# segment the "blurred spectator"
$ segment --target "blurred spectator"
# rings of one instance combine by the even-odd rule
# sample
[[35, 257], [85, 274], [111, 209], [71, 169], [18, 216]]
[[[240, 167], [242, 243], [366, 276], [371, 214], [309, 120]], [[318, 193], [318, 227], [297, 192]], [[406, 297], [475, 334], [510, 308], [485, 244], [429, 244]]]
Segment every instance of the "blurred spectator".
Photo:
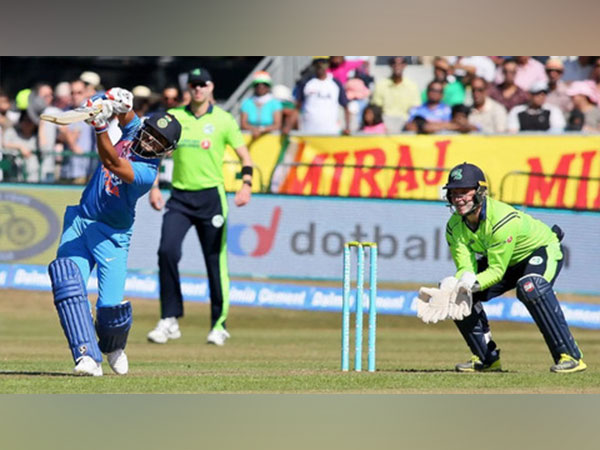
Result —
[[488, 84], [484, 78], [480, 77], [475, 77], [472, 82], [473, 107], [471, 109], [468, 118], [469, 123], [477, 127], [477, 131], [484, 133], [505, 133], [507, 124], [507, 112], [504, 106], [487, 96]]
[[181, 96], [179, 88], [175, 85], [168, 85], [163, 89], [161, 98], [157, 108], [156, 108], [154, 112], [165, 112], [170, 109], [177, 107], [181, 105]]
[[101, 79], [99, 75], [95, 72], [91, 71], [86, 71], [81, 74], [79, 78], [84, 84], [84, 96], [86, 99], [92, 97], [97, 91], [101, 89]]
[[567, 85], [561, 79], [564, 69], [563, 62], [557, 58], [549, 58], [545, 64], [545, 68], [548, 79], [548, 86], [549, 90], [546, 101], [547, 103], [558, 107], [566, 117], [572, 109], [573, 105], [571, 99], [567, 94]]
[[566, 123], [564, 116], [559, 108], [553, 105], [546, 104], [546, 99], [548, 91], [548, 84], [545, 82], [536, 82], [530, 89], [531, 98], [528, 104], [515, 106], [508, 114], [508, 132], [539, 131], [560, 132], [565, 129]]
[[[348, 102], [344, 89], [340, 82], [327, 72], [329, 61], [327, 57], [314, 57], [313, 62], [314, 74], [310, 75], [299, 82], [296, 89], [297, 107], [300, 117], [300, 129], [305, 133], [328, 134], [350, 133], [349, 124], [350, 118], [347, 106]], [[339, 114], [340, 107], [344, 109], [344, 128], [340, 125]]]
[[[65, 144], [65, 150], [74, 154], [72, 155], [63, 155], [60, 173], [60, 180], [62, 183], [75, 184], [85, 184], [89, 175], [95, 166], [92, 156], [95, 146], [95, 135], [93, 127], [83, 122], [77, 122], [68, 126], [64, 132]], [[76, 80], [71, 83], [71, 93], [73, 105], [80, 105], [87, 99], [86, 94], [88, 91], [85, 84], [82, 80]], [[77, 156], [79, 155], [88, 155], [86, 156]]]
[[593, 68], [593, 69], [590, 75], [590, 78], [589, 83], [591, 83], [595, 87], [598, 98], [600, 98], [600, 57], [599, 57], [594, 61]]
[[383, 121], [383, 112], [381, 107], [377, 105], [369, 104], [364, 109], [362, 113], [362, 121], [360, 131], [366, 134], [386, 134], [387, 130]]
[[14, 127], [5, 130], [3, 139], [5, 149], [16, 151], [14, 162], [16, 174], [16, 181], [39, 182], [39, 162], [37, 154], [38, 145], [37, 138], [37, 126], [27, 110], [23, 110], [20, 115], [18, 122]]
[[[465, 97], [465, 88], [461, 81], [457, 80], [452, 74], [452, 68], [446, 58], [440, 56], [436, 56], [433, 61], [433, 80], [443, 83], [444, 87], [444, 92], [442, 102], [450, 106], [457, 104], [463, 104]], [[424, 103], [427, 98], [427, 91], [426, 89], [422, 91], [421, 98]]]
[[369, 98], [371, 93], [362, 78], [356, 77], [351, 77], [344, 86], [348, 102], [348, 109], [350, 113], [350, 128], [352, 132], [356, 131], [360, 128], [363, 111], [369, 102]]
[[54, 97], [52, 88], [48, 83], [40, 82], [35, 85], [29, 96], [27, 106], [27, 110], [31, 119], [37, 127], [40, 121], [40, 116], [45, 109], [52, 104]]
[[575, 59], [570, 59], [564, 62], [564, 68], [563, 81], [568, 83], [574, 81], [589, 79], [593, 68], [592, 64], [594, 61], [595, 57], [591, 56], [579, 56]]
[[[443, 83], [434, 80], [427, 85], [427, 98], [426, 102], [419, 106], [411, 108], [405, 129], [409, 131], [424, 132], [423, 127], [424, 123], [439, 123], [450, 122], [451, 118], [451, 108], [441, 102], [443, 94]], [[437, 127], [428, 127], [429, 132], [437, 131]], [[439, 129], [446, 129], [442, 127]]]
[[391, 77], [376, 82], [372, 98], [372, 103], [382, 107], [384, 122], [389, 133], [396, 133], [401, 131], [407, 119], [409, 110], [417, 106], [421, 103], [419, 90], [416, 84], [412, 81], [404, 77], [403, 73], [406, 66], [406, 61], [404, 56], [394, 56], [389, 59], [389, 64], [392, 72]]
[[282, 103], [282, 116], [281, 133], [285, 135], [289, 134], [291, 130], [295, 130], [298, 129], [298, 113], [295, 106], [295, 101], [290, 88], [284, 85], [275, 85], [272, 89], [272, 95]]
[[346, 60], [344, 56], [329, 56], [329, 67], [328, 72], [343, 85], [345, 85], [350, 77], [356, 72], [361, 72], [368, 73], [367, 62], [362, 60]]
[[[596, 132], [600, 131], [600, 109], [597, 107], [599, 98], [593, 85], [586, 81], [575, 81], [567, 88], [567, 94], [572, 98], [574, 115], [572, 119], [570, 116], [569, 124], [578, 123], [577, 117], [583, 117], [580, 130], [586, 132]], [[569, 126], [569, 131], [573, 130]]]
[[259, 71], [253, 74], [252, 86], [254, 91], [252, 96], [244, 100], [241, 105], [240, 112], [241, 130], [251, 131], [253, 141], [263, 135], [281, 129], [282, 113], [282, 107], [281, 103], [271, 92], [272, 80], [268, 72], [263, 71]]
[[53, 105], [61, 110], [67, 110], [72, 108], [71, 88], [69, 82], [64, 81], [57, 84], [54, 89], [54, 101]]
[[[547, 77], [545, 72], [544, 65], [535, 59], [529, 56], [517, 56], [513, 58], [516, 63], [516, 71], [514, 79], [514, 83], [524, 91], [527, 92], [534, 83], [542, 81], [547, 83]], [[496, 83], [502, 83], [505, 78], [504, 70], [498, 70], [496, 76]]]
[[523, 90], [515, 84], [515, 78], [517, 71], [517, 64], [515, 60], [511, 59], [505, 59], [502, 65], [502, 70], [503, 82], [499, 84], [490, 87], [488, 93], [489, 97], [501, 104], [509, 111], [516, 106], [524, 104], [528, 102], [529, 96], [526, 91]]
[[133, 110], [137, 116], [141, 118], [147, 116], [151, 108], [152, 98], [152, 91], [147, 86], [139, 85], [134, 87], [131, 91], [134, 97], [133, 106]]
[[469, 122], [469, 117], [471, 108], [465, 105], [460, 104], [458, 105], [454, 105], [451, 110], [451, 120], [449, 130], [454, 131], [461, 133], [467, 133], [475, 131], [478, 131], [478, 127], [474, 125]]
[[0, 89], [0, 148], [2, 143], [2, 136], [3, 130], [10, 128], [14, 125], [14, 118], [10, 118], [10, 110], [11, 106], [10, 99], [4, 91]]
[[[66, 127], [60, 127], [56, 124], [40, 120], [38, 128], [38, 142], [40, 153], [40, 181], [44, 183], [53, 183], [57, 177], [56, 168], [56, 154], [62, 151], [63, 147], [60, 139]], [[44, 109], [43, 113], [55, 113], [70, 109], [72, 108], [71, 89], [69, 82], [61, 82], [56, 87], [54, 93], [54, 100], [53, 104]]]

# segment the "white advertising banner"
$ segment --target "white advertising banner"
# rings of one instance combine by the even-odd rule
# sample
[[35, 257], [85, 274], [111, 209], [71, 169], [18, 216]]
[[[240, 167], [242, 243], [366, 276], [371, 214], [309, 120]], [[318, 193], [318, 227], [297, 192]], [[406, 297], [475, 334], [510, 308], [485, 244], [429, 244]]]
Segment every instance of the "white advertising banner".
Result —
[[[451, 214], [443, 202], [425, 202], [390, 199], [362, 199], [261, 195], [254, 195], [249, 205], [239, 209], [233, 205], [233, 196], [229, 196], [228, 243], [229, 266], [231, 275], [300, 279], [341, 280], [343, 244], [348, 241], [376, 241], [379, 245], [379, 281], [433, 283], [454, 272], [444, 234], [445, 224]], [[600, 212], [576, 212], [530, 208], [528, 212], [549, 225], [558, 224], [566, 233], [564, 241], [566, 261], [555, 287], [558, 291], [600, 294]], [[139, 200], [129, 260], [129, 268], [154, 272], [157, 268], [157, 256], [162, 214], [151, 209], [146, 198]], [[205, 273], [203, 258], [195, 231], [191, 229], [184, 242], [180, 271], [184, 273], [197, 274]]]

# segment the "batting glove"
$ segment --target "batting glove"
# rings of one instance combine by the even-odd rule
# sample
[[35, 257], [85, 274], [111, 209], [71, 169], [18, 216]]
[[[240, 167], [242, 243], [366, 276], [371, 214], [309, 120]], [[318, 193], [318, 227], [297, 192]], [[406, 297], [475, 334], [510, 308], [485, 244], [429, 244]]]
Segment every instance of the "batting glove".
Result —
[[125, 89], [117, 87], [115, 87], [108, 90], [105, 94], [107, 99], [109, 99], [112, 103], [113, 109], [116, 114], [121, 114], [126, 113], [132, 110], [133, 102], [133, 94], [129, 91]]
[[101, 97], [94, 100], [89, 99], [86, 104], [87, 107], [98, 108], [99, 112], [95, 116], [88, 119], [85, 122], [91, 125], [95, 128], [96, 134], [104, 132], [108, 129], [108, 123], [110, 119], [113, 115], [113, 110], [112, 101], [103, 99]]

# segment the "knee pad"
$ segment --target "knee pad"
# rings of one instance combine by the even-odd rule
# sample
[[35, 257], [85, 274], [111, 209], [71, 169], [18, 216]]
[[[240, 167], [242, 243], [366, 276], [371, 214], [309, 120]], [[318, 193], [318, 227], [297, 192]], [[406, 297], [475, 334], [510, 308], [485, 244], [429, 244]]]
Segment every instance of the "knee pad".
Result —
[[58, 258], [50, 263], [48, 270], [52, 285], [55, 306], [58, 313], [61, 325], [75, 361], [82, 356], [90, 356], [97, 362], [102, 362], [102, 356], [98, 346], [86, 290], [79, 268], [70, 258]]
[[482, 362], [493, 360], [495, 356], [496, 346], [495, 342], [491, 340], [491, 335], [486, 315], [481, 303], [475, 303], [471, 314], [462, 320], [455, 321], [455, 323], [473, 354], [478, 356]]
[[552, 285], [539, 274], [529, 274], [519, 279], [517, 283], [517, 297], [527, 308], [543, 336], [555, 361], [559, 361], [561, 353], [566, 353], [577, 359], [581, 359], [581, 354], [570, 331], [562, 310], [553, 290]]
[[96, 323], [96, 329], [99, 339], [99, 347], [103, 354], [109, 353], [118, 349], [124, 349], [126, 345], [129, 331], [132, 324], [132, 312], [131, 303], [127, 301], [115, 306], [103, 307], [97, 308]]

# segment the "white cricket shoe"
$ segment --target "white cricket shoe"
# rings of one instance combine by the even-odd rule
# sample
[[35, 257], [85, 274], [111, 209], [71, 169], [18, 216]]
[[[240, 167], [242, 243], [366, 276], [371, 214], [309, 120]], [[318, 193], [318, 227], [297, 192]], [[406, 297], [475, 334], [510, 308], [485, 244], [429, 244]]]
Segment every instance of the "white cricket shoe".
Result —
[[107, 359], [110, 366], [113, 371], [118, 375], [124, 375], [128, 373], [128, 359], [126, 354], [123, 349], [118, 349], [114, 351], [107, 354]]
[[73, 371], [74, 375], [89, 376], [102, 376], [103, 374], [101, 363], [96, 362], [92, 357], [86, 355], [81, 357], [76, 360], [76, 365]]
[[207, 344], [213, 344], [219, 346], [224, 346], [226, 339], [230, 338], [230, 334], [224, 329], [212, 329], [209, 333], [207, 337]]
[[149, 332], [147, 336], [148, 341], [155, 343], [161, 344], [165, 344], [170, 339], [177, 339], [181, 337], [181, 333], [179, 327], [177, 319], [174, 317], [170, 317], [159, 320], [157, 324], [156, 328]]

